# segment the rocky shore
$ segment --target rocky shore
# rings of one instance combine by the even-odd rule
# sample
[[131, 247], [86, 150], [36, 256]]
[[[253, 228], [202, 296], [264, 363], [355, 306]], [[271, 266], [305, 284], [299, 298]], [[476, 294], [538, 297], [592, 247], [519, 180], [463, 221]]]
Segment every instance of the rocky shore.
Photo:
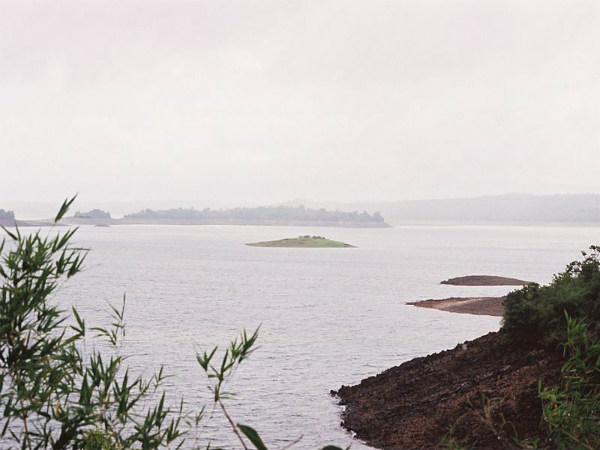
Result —
[[[336, 392], [331, 391], [345, 407], [342, 416], [342, 425], [368, 444], [381, 449], [426, 449], [449, 448], [494, 449], [523, 448], [523, 441], [537, 442], [536, 448], [549, 447], [547, 428], [541, 426], [541, 404], [538, 394], [538, 381], [545, 385], [554, 385], [560, 380], [563, 354], [555, 345], [548, 347], [541, 344], [528, 344], [509, 336], [501, 330], [458, 345], [453, 349], [411, 360], [367, 379], [354, 386], [343, 386]], [[453, 297], [444, 299], [431, 299], [408, 303], [413, 306], [457, 313], [498, 316], [503, 316], [505, 297]], [[447, 280], [444, 284], [473, 285], [507, 285], [528, 284], [526, 281], [487, 276], [470, 276]]]
[[332, 394], [338, 396], [345, 409], [342, 415], [342, 425], [370, 445], [384, 449], [436, 449], [443, 445], [459, 445], [463, 448], [488, 449], [516, 448], [517, 440], [537, 440], [541, 449], [548, 438], [544, 429], [540, 427], [541, 405], [538, 395], [538, 379], [545, 385], [555, 383], [560, 377], [562, 354], [556, 347], [528, 346], [510, 339], [501, 331], [460, 344], [456, 348], [406, 362], [376, 376], [365, 379], [355, 386], [344, 386]]
[[435, 309], [449, 312], [479, 315], [502, 316], [504, 309], [503, 302], [505, 297], [454, 297], [445, 299], [431, 299], [408, 303], [410, 305], [419, 307]]

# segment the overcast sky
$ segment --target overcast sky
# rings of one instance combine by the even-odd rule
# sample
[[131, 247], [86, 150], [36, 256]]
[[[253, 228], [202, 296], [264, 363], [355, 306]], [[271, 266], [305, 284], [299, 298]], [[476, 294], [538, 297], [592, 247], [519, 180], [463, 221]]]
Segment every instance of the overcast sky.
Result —
[[347, 201], [433, 198], [517, 192], [545, 193], [600, 192], [600, 1], [451, 0], [343, 1], [194, 0], [42, 1], [0, 0], [0, 201], [59, 201], [77, 191], [85, 201], [198, 200], [210, 202], [269, 203], [299, 198]]

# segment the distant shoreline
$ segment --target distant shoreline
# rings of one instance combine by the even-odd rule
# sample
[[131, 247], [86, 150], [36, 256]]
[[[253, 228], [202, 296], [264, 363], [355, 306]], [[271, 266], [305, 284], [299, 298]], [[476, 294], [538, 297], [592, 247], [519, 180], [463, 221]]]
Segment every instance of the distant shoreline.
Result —
[[307, 221], [293, 221], [289, 222], [277, 221], [221, 221], [167, 220], [143, 221], [125, 221], [121, 219], [96, 220], [92, 219], [75, 219], [71, 217], [61, 220], [60, 224], [55, 224], [51, 219], [33, 220], [0, 220], [0, 225], [10, 228], [15, 226], [15, 224], [19, 227], [45, 227], [58, 225], [63, 226], [98, 226], [102, 227], [136, 225], [173, 225], [177, 226], [194, 225], [198, 226], [207, 225], [252, 226], [310, 227], [329, 228], [372, 228], [374, 229], [391, 228], [390, 224], [384, 223], [329, 222]]
[[333, 222], [311, 221], [247, 221], [239, 220], [223, 221], [165, 220], [143, 221], [122, 221], [118, 219], [113, 222], [108, 223], [112, 225], [225, 225], [248, 226], [291, 226], [314, 227], [329, 227], [352, 228], [390, 228], [390, 225], [386, 223], [371, 223], [349, 222]]
[[78, 220], [74, 220], [67, 218], [61, 222], [68, 225], [88, 225], [92, 226], [97, 225], [123, 226], [132, 225], [214, 225], [249, 226], [278, 226], [301, 227], [362, 228], [391, 228], [390, 224], [368, 223], [340, 222], [329, 222], [297, 221], [284, 222], [282, 221], [216, 221], [172, 220], [136, 221], [125, 221], [121, 219], [112, 219], [108, 221]]
[[25, 228], [28, 227], [46, 227], [59, 226], [63, 226], [66, 224], [60, 223], [58, 224], [53, 222], [52, 220], [23, 220], [15, 219], [17, 220], [9, 219], [0, 219], [0, 226], [8, 228], [12, 228], [16, 226]]
[[[385, 222], [384, 217], [377, 211], [371, 214], [366, 211], [345, 211], [307, 208], [303, 206], [294, 207], [281, 205], [277, 206], [243, 207], [214, 210], [210, 208], [196, 209], [192, 207], [186, 208], [174, 208], [163, 210], [144, 209], [137, 212], [127, 214], [120, 218], [113, 218], [110, 212], [96, 208], [86, 211], [76, 211], [73, 216], [63, 218], [61, 223], [69, 225], [86, 225], [99, 226], [122, 225], [216, 225], [283, 226], [331, 227], [360, 228], [387, 228], [391, 226]], [[9, 226], [18, 220], [13, 211], [0, 209], [0, 220], [9, 220]], [[29, 221], [28, 226], [47, 221], [43, 219]]]

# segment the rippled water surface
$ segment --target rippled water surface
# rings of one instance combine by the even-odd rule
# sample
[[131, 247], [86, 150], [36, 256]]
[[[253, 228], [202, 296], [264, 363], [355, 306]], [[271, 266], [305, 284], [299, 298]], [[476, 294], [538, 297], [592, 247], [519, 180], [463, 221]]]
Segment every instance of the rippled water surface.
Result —
[[[329, 392], [412, 358], [448, 348], [499, 328], [499, 318], [452, 314], [404, 305], [411, 300], [467, 295], [501, 295], [511, 290], [506, 287], [462, 287], [439, 285], [444, 278], [470, 274], [492, 274], [546, 282], [591, 243], [600, 243], [600, 228], [509, 227], [399, 227], [387, 229], [332, 229], [275, 227], [199, 226], [117, 226], [109, 228], [82, 227], [77, 235], [77, 243], [92, 249], [84, 272], [65, 285], [58, 295], [63, 304], [75, 303], [90, 322], [105, 321], [106, 301], [116, 303], [127, 292], [127, 336], [124, 351], [134, 369], [149, 372], [163, 363], [171, 377], [166, 386], [191, 405], [202, 405], [207, 399], [206, 381], [195, 359], [195, 348], [226, 343], [241, 330], [261, 326], [259, 349], [236, 373], [231, 388], [240, 394], [228, 404], [236, 421], [256, 427], [272, 448], [279, 448], [302, 435], [302, 439], [294, 448], [314, 448], [331, 443], [358, 449], [367, 448], [340, 427], [340, 410]], [[317, 234], [356, 245], [357, 249], [299, 249], [246, 247], [243, 243], [304, 235]], [[213, 439], [213, 445], [233, 443], [224, 418], [217, 412], [202, 430], [202, 439]]]

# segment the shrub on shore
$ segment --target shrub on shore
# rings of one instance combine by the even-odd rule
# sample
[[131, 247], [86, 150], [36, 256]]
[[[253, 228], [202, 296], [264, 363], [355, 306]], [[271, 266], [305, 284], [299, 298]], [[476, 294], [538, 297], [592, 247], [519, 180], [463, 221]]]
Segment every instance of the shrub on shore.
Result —
[[543, 388], [540, 384], [540, 396], [543, 406], [543, 421], [548, 427], [551, 441], [557, 449], [600, 449], [600, 340], [595, 333], [590, 333], [590, 329], [586, 323], [572, 318], [565, 313], [567, 338], [562, 345], [567, 359], [562, 369], [563, 378], [559, 386]]
[[553, 386], [539, 386], [539, 393], [542, 404], [542, 423], [547, 427], [549, 438], [547, 444], [550, 448], [565, 449], [600, 449], [600, 246], [590, 246], [590, 253], [582, 252], [583, 260], [569, 263], [564, 272], [555, 275], [552, 282], [546, 286], [532, 284], [508, 294], [504, 304], [503, 329], [512, 335], [514, 339], [541, 342], [549, 344], [556, 343], [562, 347], [565, 358], [560, 384]]
[[590, 253], [583, 252], [583, 260], [569, 263], [564, 272], [555, 275], [552, 282], [546, 286], [531, 284], [508, 294], [504, 303], [505, 309], [503, 321], [503, 329], [520, 337], [532, 340], [544, 339], [549, 340], [564, 339], [566, 325], [565, 310], [571, 318], [585, 318], [593, 326], [591, 331], [596, 332], [600, 318], [600, 246], [590, 246]]

